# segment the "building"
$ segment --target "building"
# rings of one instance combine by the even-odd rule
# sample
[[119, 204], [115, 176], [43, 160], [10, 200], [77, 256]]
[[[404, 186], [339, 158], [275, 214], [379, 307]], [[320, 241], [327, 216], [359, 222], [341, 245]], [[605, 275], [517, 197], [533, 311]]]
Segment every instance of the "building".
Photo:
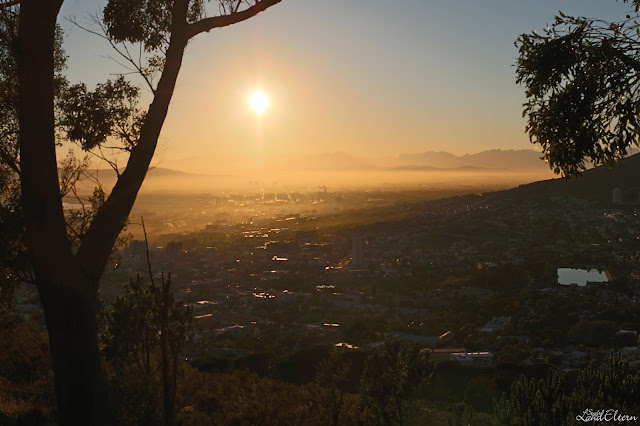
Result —
[[308, 243], [316, 243], [319, 239], [319, 233], [317, 229], [312, 230], [301, 230], [296, 232], [296, 242], [301, 245]]
[[174, 258], [178, 257], [182, 254], [183, 248], [183, 243], [181, 242], [177, 242], [173, 241], [168, 243], [167, 244], [164, 250], [166, 255], [170, 258]]
[[510, 324], [511, 318], [510, 316], [504, 316], [500, 317], [495, 317], [488, 321], [483, 328], [479, 330], [483, 332], [492, 333], [501, 329], [506, 325]]
[[457, 361], [461, 366], [468, 367], [490, 368], [494, 366], [494, 355], [490, 352], [468, 352], [463, 348], [455, 348], [433, 349], [426, 348], [421, 350], [421, 352], [429, 355], [429, 359], [437, 363], [445, 361]]
[[352, 237], [352, 258], [351, 267], [354, 269], [362, 269], [365, 267], [364, 258], [364, 237], [362, 236]]
[[452, 355], [455, 354], [466, 353], [466, 348], [450, 348], [436, 349], [426, 348], [419, 351], [424, 354], [428, 354], [430, 360], [437, 363], [439, 362], [448, 361], [452, 360]]
[[494, 355], [489, 352], [468, 352], [464, 353], [452, 353], [450, 358], [458, 362], [463, 366], [468, 367], [472, 367], [489, 368], [493, 367], [494, 363]]
[[620, 204], [622, 201], [622, 192], [620, 188], [615, 188], [613, 191], [613, 204]]

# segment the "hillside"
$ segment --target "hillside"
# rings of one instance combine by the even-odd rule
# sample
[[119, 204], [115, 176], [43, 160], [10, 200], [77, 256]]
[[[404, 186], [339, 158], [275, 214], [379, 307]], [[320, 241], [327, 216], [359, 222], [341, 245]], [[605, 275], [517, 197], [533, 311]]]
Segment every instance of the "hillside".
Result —
[[612, 167], [601, 166], [585, 171], [581, 177], [569, 179], [558, 178], [540, 181], [520, 186], [511, 190], [504, 192], [504, 196], [520, 198], [533, 198], [537, 199], [558, 196], [571, 196], [600, 202], [605, 204], [612, 202], [612, 192], [614, 188], [621, 188], [623, 202], [638, 202], [640, 187], [640, 154], [635, 154], [620, 161]]

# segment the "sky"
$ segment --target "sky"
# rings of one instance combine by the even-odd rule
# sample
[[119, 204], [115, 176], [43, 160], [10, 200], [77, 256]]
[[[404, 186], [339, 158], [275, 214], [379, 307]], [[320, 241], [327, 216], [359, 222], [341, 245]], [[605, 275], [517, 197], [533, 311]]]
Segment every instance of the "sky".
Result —
[[[625, 16], [632, 6], [613, 0], [286, 0], [244, 23], [202, 34], [190, 43], [161, 137], [155, 163], [162, 167], [203, 172], [228, 169], [258, 162], [304, 161], [320, 154], [342, 152], [358, 158], [385, 158], [408, 152], [446, 151], [459, 155], [491, 149], [529, 149], [535, 147], [529, 143], [521, 113], [525, 89], [515, 84], [516, 39], [519, 34], [545, 28], [559, 10], [569, 14], [615, 20]], [[70, 17], [90, 26], [87, 15], [100, 11], [106, 2], [97, 0], [66, 0], [59, 18], [66, 33], [64, 46], [69, 57], [67, 74], [71, 82], [84, 82], [90, 87], [124, 71], [108, 56], [114, 56], [106, 42], [68, 23]], [[249, 107], [249, 95], [260, 89], [269, 97], [269, 107], [259, 116]], [[146, 91], [140, 106], [146, 107], [151, 99]]]

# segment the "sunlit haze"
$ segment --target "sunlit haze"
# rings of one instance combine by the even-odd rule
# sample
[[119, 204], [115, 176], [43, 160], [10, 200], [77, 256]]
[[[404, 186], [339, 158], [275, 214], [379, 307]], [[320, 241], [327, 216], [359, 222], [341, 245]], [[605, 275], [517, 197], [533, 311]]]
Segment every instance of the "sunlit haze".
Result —
[[[513, 43], [519, 34], [544, 27], [558, 11], [608, 19], [623, 16], [630, 6], [621, 2], [596, 0], [515, 2], [502, 0], [473, 1], [337, 1], [288, 0], [243, 23], [198, 36], [189, 46], [153, 163], [160, 167], [200, 173], [230, 173], [255, 163], [256, 109], [247, 106], [247, 98], [260, 87], [272, 101], [263, 116], [260, 130], [266, 164], [278, 170], [291, 166], [317, 163], [317, 155], [343, 153], [354, 165], [364, 163], [384, 164], [402, 154], [413, 154], [428, 151], [445, 151], [460, 155], [494, 149], [531, 149], [521, 112], [525, 89], [516, 85], [513, 64], [518, 53]], [[104, 2], [71, 0], [65, 2], [59, 20], [64, 29], [70, 82], [85, 81], [89, 87], [127, 71], [109, 57], [115, 57], [107, 42], [71, 25], [65, 18], [74, 17], [90, 26], [87, 14], [99, 12]], [[150, 100], [148, 92], [141, 105], [144, 109]]]
[[253, 110], [259, 115], [263, 113], [268, 106], [269, 102], [268, 97], [261, 91], [257, 91], [252, 94], [250, 98], [250, 105]]

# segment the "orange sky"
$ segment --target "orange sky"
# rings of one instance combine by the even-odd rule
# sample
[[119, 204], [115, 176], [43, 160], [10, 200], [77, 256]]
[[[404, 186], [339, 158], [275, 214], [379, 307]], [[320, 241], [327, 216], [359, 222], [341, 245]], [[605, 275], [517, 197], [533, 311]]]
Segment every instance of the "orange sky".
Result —
[[[204, 172], [224, 172], [242, 165], [269, 164], [327, 152], [343, 151], [358, 157], [380, 157], [442, 149], [456, 154], [473, 153], [488, 149], [530, 149], [520, 108], [524, 100], [523, 88], [516, 86], [513, 66], [517, 53], [513, 43], [519, 33], [543, 27], [560, 8], [565, 12], [609, 18], [622, 17], [629, 6], [610, 0], [542, 0], [534, 2], [498, 0], [449, 0], [392, 2], [387, 0], [287, 0], [245, 23], [201, 35], [190, 44], [162, 135], [155, 163], [163, 167]], [[106, 56], [110, 53], [104, 42], [60, 20], [67, 32], [65, 47], [69, 56], [69, 77], [72, 82], [85, 81], [90, 86], [123, 70]], [[61, 16], [75, 16], [82, 21], [87, 12], [100, 10], [100, 1], [67, 0]], [[247, 99], [256, 88], [269, 95], [270, 106], [258, 120]]]

